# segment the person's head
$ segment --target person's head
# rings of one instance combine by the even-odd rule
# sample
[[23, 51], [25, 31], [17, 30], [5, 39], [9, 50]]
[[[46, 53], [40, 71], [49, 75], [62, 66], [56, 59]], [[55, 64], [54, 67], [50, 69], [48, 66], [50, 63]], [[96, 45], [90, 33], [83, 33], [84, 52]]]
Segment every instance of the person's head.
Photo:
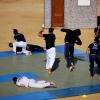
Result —
[[100, 22], [98, 22], [98, 26], [100, 26]]
[[18, 78], [17, 77], [13, 77], [13, 81], [15, 85], [16, 83]]
[[13, 29], [13, 31], [14, 35], [18, 34], [18, 30], [17, 29]]
[[54, 29], [55, 28], [49, 28], [49, 33], [53, 33]]
[[76, 36], [80, 36], [81, 34], [81, 33], [80, 29], [76, 29], [73, 31]]
[[99, 39], [100, 38], [96, 37], [94, 38], [94, 42], [99, 43]]
[[9, 47], [13, 47], [13, 43], [9, 43]]

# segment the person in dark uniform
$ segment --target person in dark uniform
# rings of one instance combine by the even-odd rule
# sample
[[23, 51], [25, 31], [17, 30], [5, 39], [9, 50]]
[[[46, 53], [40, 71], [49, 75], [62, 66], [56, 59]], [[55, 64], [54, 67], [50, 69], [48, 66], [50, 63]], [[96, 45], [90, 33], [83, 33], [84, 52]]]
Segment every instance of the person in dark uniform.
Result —
[[94, 64], [94, 60], [96, 62], [99, 67], [100, 67], [100, 57], [99, 59], [100, 51], [100, 46], [98, 38], [97, 37], [95, 38], [93, 43], [89, 44], [88, 48], [86, 50], [87, 57], [89, 58], [90, 66], [90, 78], [94, 77], [93, 76]]
[[97, 27], [94, 28], [95, 37], [100, 37], [100, 22], [99, 22]]
[[46, 60], [47, 58], [46, 63], [46, 69], [49, 75], [50, 73], [51, 75], [51, 71], [53, 64], [54, 64], [56, 55], [55, 42], [56, 37], [54, 33], [53, 35], [54, 28], [50, 28], [48, 29], [49, 33], [50, 34], [43, 34], [41, 33], [45, 30], [42, 28], [40, 32], [38, 34], [39, 37], [44, 37], [44, 39], [46, 43]]
[[26, 49], [27, 45], [26, 40], [23, 34], [17, 32], [19, 31], [17, 29], [13, 29], [14, 37], [14, 39], [17, 41], [13, 43], [13, 51], [15, 55], [17, 53], [16, 50], [17, 47], [21, 47], [22, 49], [22, 53], [25, 53], [27, 55], [31, 55], [31, 52], [27, 50]]
[[[40, 46], [31, 44], [27, 44], [26, 50], [28, 50], [32, 52], [37, 51], [44, 51], [46, 49]], [[21, 47], [17, 47], [16, 50], [16, 52], [18, 52], [22, 53], [22, 48]], [[13, 47], [13, 43], [9, 43], [9, 47]]]
[[67, 62], [68, 68], [69, 68], [68, 72], [69, 72], [74, 68], [73, 59], [74, 48], [74, 44], [82, 45], [82, 43], [79, 37], [81, 34], [81, 33], [80, 29], [77, 29], [73, 31], [69, 29], [61, 29], [61, 32], [66, 32], [65, 39], [64, 37], [65, 46], [64, 55]]

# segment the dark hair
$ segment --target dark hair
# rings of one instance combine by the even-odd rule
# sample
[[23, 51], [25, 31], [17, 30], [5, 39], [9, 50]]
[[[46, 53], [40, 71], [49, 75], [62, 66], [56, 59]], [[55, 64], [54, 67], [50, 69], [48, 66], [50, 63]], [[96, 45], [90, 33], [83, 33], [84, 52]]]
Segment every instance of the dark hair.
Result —
[[98, 26], [100, 26], [100, 22], [98, 22]]
[[94, 40], [96, 43], [99, 43], [99, 41], [98, 37], [95, 37]]
[[13, 43], [9, 43], [9, 47], [13, 47]]
[[74, 34], [78, 36], [82, 34], [81, 33], [80, 29], [76, 29], [72, 32], [74, 32]]
[[18, 78], [17, 77], [13, 77], [13, 81], [15, 85], [16, 83]]
[[54, 28], [49, 28], [49, 32], [53, 32], [54, 30]]
[[17, 29], [13, 29], [13, 32], [15, 35], [18, 34], [18, 30]]

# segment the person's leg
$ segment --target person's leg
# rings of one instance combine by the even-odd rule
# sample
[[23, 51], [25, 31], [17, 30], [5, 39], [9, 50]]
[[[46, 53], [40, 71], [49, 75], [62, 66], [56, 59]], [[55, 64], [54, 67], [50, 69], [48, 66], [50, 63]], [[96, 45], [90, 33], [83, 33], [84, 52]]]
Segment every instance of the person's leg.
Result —
[[73, 63], [74, 55], [73, 57], [74, 53], [74, 44], [70, 44], [70, 53], [71, 61], [71, 65], [69, 69], [69, 73], [74, 67], [74, 61]]
[[49, 66], [49, 74], [51, 74], [51, 70], [54, 64], [56, 55], [56, 51], [55, 47], [51, 47], [53, 48], [49, 49], [49, 55], [48, 53], [49, 59], [49, 63], [50, 61]]
[[20, 44], [19, 42], [14, 42], [13, 45], [13, 51], [16, 55], [16, 48], [21, 45]]
[[29, 87], [40, 88], [44, 88], [50, 86], [50, 83], [45, 81], [42, 81], [38, 82], [40, 81], [33, 82], [35, 81], [30, 81], [29, 83]]
[[[20, 47], [16, 47], [16, 52], [18, 53], [22, 53], [22, 48]], [[9, 43], [9, 47], [13, 48], [13, 43]]]
[[74, 55], [74, 44], [72, 44], [72, 46], [70, 48], [70, 54], [71, 60], [71, 64], [74, 68], [74, 61], [73, 63]]
[[49, 68], [49, 62], [50, 64], [49, 57], [49, 50], [46, 50], [46, 68], [47, 72]]
[[71, 43], [65, 43], [65, 48], [64, 52], [65, 58], [66, 59], [68, 68], [70, 69], [68, 71], [69, 73], [72, 69], [73, 68], [71, 64], [70, 49], [72, 45]]
[[94, 72], [93, 74], [94, 70], [94, 60], [93, 56], [91, 56], [89, 57], [90, 65], [90, 76], [92, 79]]
[[100, 61], [98, 55], [96, 59], [95, 60], [95, 61], [99, 68], [100, 68]]
[[45, 85], [46, 83], [50, 83], [50, 85], [56, 86], [56, 85], [53, 81], [49, 82], [51, 81], [39, 80], [41, 81], [37, 81], [37, 83]]
[[26, 50], [27, 44], [26, 42], [21, 42], [22, 46], [22, 53], [23, 53], [27, 55], [31, 55], [31, 51]]
[[65, 59], [67, 63], [68, 67], [70, 67], [70, 61], [71, 63], [70, 59], [71, 61], [69, 53], [70, 51], [69, 52], [70, 44], [69, 43], [65, 43], [64, 53]]

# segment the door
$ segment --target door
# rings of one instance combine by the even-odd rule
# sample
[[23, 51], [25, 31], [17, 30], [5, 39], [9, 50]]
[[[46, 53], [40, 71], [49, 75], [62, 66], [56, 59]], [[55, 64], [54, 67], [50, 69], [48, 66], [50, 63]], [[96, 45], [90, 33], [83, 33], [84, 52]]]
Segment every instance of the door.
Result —
[[64, 27], [64, 0], [52, 0], [52, 4], [51, 2], [52, 6], [51, 5], [52, 10], [50, 11], [52, 11], [51, 24], [52, 27]]

